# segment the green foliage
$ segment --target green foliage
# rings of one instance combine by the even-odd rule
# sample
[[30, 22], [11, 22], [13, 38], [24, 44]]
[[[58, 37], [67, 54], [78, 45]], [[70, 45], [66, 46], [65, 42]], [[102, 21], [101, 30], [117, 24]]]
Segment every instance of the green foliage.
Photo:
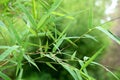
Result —
[[[88, 66], [94, 63], [95, 64], [94, 60], [102, 53], [107, 44], [105, 44], [108, 39], [106, 39], [102, 38], [105, 34], [112, 39], [119, 43], [119, 39], [110, 32], [105, 29], [106, 28], [94, 26], [93, 7], [94, 0], [90, 0], [90, 3], [86, 0], [82, 1], [74, 0], [69, 1], [67, 0], [30, 0], [26, 1], [22, 0], [15, 0], [17, 1], [12, 0], [8, 2], [13, 2], [10, 7], [6, 6], [6, 9], [2, 8], [4, 13], [0, 14], [1, 18], [0, 23], [0, 38], [2, 42], [1, 44], [0, 42], [0, 48], [2, 53], [0, 53], [0, 77], [3, 79], [7, 80], [11, 80], [15, 79], [20, 80], [24, 79], [25, 80], [34, 80], [32, 79], [39, 80], [54, 80], [58, 79], [61, 80], [65, 80], [67, 76], [69, 80], [96, 80], [93, 76], [89, 74], [89, 70]], [[107, 71], [112, 74], [115, 78], [119, 80], [119, 78], [113, 73], [109, 70]], [[97, 20], [95, 25], [100, 23], [100, 19], [95, 17], [95, 20]], [[7, 72], [11, 70], [11, 69], [14, 70], [9, 74]], [[97, 65], [102, 67], [104, 68], [106, 67], [99, 65], [101, 64], [97, 64]], [[102, 35], [99, 31], [103, 31]], [[8, 1], [7, 0], [3, 3], [7, 3]], [[85, 6], [87, 5], [91, 7], [90, 8]], [[90, 56], [90, 58], [85, 57], [86, 56]], [[11, 13], [12, 10], [15, 14]], [[100, 48], [102, 47], [100, 46], [105, 46], [105, 47]], [[84, 56], [84, 60], [82, 60], [82, 59]], [[16, 74], [13, 73], [16, 72]], [[93, 73], [94, 75], [94, 70]]]

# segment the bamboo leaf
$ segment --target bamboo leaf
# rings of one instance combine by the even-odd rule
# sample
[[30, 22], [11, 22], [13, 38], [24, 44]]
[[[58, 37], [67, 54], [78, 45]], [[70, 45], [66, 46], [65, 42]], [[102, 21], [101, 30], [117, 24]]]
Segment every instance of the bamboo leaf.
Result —
[[97, 42], [99, 41], [94, 37], [88, 34], [86, 34], [81, 38], [88, 38], [93, 40]]
[[54, 10], [59, 6], [62, 1], [63, 0], [55, 0], [55, 1], [52, 5], [50, 9], [49, 9], [47, 14], [43, 15], [39, 22], [38, 21], [37, 29], [38, 29], [43, 26], [43, 23], [44, 25], [47, 19]]
[[76, 19], [74, 17], [64, 14], [57, 12], [52, 12], [52, 14], [62, 17], [64, 17], [72, 20]]
[[9, 48], [0, 55], [0, 61], [4, 60], [10, 53], [18, 48], [18, 46], [13, 46]]
[[8, 76], [0, 71], [0, 77], [4, 79], [5, 80], [11, 80]]
[[83, 80], [81, 75], [79, 71], [79, 70], [76, 69], [74, 70], [76, 74], [77, 75], [79, 80]]
[[10, 33], [12, 33], [12, 37], [13, 36], [15, 40], [17, 40], [18, 43], [21, 43], [21, 39], [20, 36], [16, 30], [13, 24], [10, 20], [8, 20], [9, 26], [8, 28]]
[[63, 0], [55, 0], [55, 1], [51, 7], [48, 12], [51, 13], [52, 12], [59, 7], [59, 6]]
[[76, 74], [72, 68], [73, 67], [65, 63], [60, 63], [71, 75], [74, 79], [75, 80], [79, 80]]
[[3, 49], [10, 48], [10, 46], [2, 46], [1, 44], [0, 49]]
[[118, 80], [120, 80], [120, 78], [117, 76], [111, 71], [107, 68], [101, 64], [96, 62], [93, 62], [91, 63], [99, 66], [103, 68], [107, 71]]
[[24, 58], [30, 63], [34, 66], [40, 71], [39, 67], [38, 67], [31, 57], [27, 55], [24, 55]]
[[[83, 61], [80, 60], [78, 61], [81, 66], [85, 65], [84, 64]], [[83, 71], [87, 76], [88, 74], [88, 73], [85, 67], [83, 70]]]
[[52, 51], [55, 52], [58, 48], [59, 50], [59, 47], [62, 43], [66, 35], [63, 35], [62, 38], [59, 39], [56, 43], [55, 45], [54, 43], [54, 47]]
[[18, 5], [19, 8], [24, 12], [27, 17], [29, 21], [32, 25], [32, 28], [36, 29], [37, 25], [33, 17], [32, 16], [24, 6], [19, 2]]
[[51, 64], [52, 63], [47, 62], [46, 63], [48, 66], [56, 71], [58, 70]]
[[119, 44], [120, 44], [120, 40], [115, 37], [111, 32], [101, 27], [97, 27], [95, 28], [103, 32], [104, 33], [113, 40]]
[[89, 57], [89, 60], [85, 62], [85, 63], [81, 68], [80, 70], [82, 70], [86, 68], [89, 64], [91, 64], [92, 61], [102, 52], [105, 47], [100, 48], [90, 59]]
[[74, 59], [76, 55], [76, 50], [71, 57], [71, 60], [75, 60]]
[[21, 80], [22, 78], [23, 73], [23, 69], [21, 69], [18, 77], [18, 80]]

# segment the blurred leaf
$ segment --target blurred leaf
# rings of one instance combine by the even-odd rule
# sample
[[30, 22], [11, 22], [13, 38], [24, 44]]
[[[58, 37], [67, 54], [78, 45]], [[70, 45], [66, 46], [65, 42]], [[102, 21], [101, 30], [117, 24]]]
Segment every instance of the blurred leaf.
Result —
[[[80, 60], [78, 61], [81, 67], [84, 65], [83, 61]], [[83, 70], [83, 71], [87, 76], [88, 74], [88, 73], [85, 67]]]
[[53, 11], [59, 6], [62, 1], [63, 0], [55, 0], [55, 1], [52, 5], [50, 9], [49, 9], [47, 14], [43, 15], [39, 22], [38, 21], [37, 29], [38, 29], [43, 26], [43, 23], [45, 26], [45, 23], [48, 18]]
[[51, 64], [52, 63], [47, 62], [46, 63], [48, 66], [56, 71], [58, 70]]
[[5, 4], [10, 0], [0, 0], [0, 4]]
[[71, 66], [65, 63], [60, 63], [71, 75], [74, 79], [75, 80], [79, 80], [77, 75], [76, 74], [73, 69], [74, 67]]
[[15, 43], [17, 41], [19, 45], [21, 42], [20, 33], [19, 35], [15, 28], [13, 22], [12, 22], [9, 20], [7, 20], [9, 24], [9, 25], [10, 26], [6, 27], [9, 31], [10, 35], [12, 38], [12, 40], [16, 40]]
[[52, 51], [55, 52], [58, 48], [59, 50], [59, 47], [62, 43], [66, 35], [63, 35], [56, 43], [55, 45], [54, 43], [54, 47]]
[[116, 38], [112, 33], [111, 35], [111, 32], [101, 27], [97, 27], [95, 28], [103, 32], [104, 33], [113, 40], [119, 44], [120, 44], [120, 40]]
[[52, 14], [62, 17], [64, 17], [72, 20], [76, 19], [74, 17], [64, 14], [57, 12], [52, 12]]
[[4, 27], [5, 29], [6, 26], [0, 19], [0, 27]]
[[17, 80], [22, 80], [23, 70], [24, 69], [21, 69]]
[[63, 0], [55, 0], [55, 1], [52, 5], [48, 12], [51, 13], [52, 12], [59, 7], [59, 6]]
[[4, 46], [0, 45], [0, 49], [3, 49], [10, 48], [10, 46]]
[[0, 55], [0, 61], [4, 60], [10, 53], [18, 48], [18, 46], [13, 46], [9, 48]]
[[89, 64], [91, 64], [92, 61], [102, 52], [105, 47], [100, 48], [90, 59], [89, 57], [89, 60], [85, 62], [85, 63], [81, 68], [80, 70], [82, 70], [86, 68]]
[[30, 63], [34, 66], [40, 71], [39, 67], [38, 67], [31, 57], [28, 55], [24, 55], [24, 58]]
[[74, 59], [76, 55], [76, 50], [71, 57], [71, 60], [75, 60]]
[[79, 70], [75, 69], [74, 72], [75, 70], [77, 77], [78, 75], [78, 80], [83, 80], [82, 76], [80, 74]]
[[28, 12], [26, 8], [19, 2], [18, 5], [19, 9], [20, 7], [21, 9], [25, 14], [27, 17], [29, 21], [32, 25], [32, 27], [30, 29], [31, 32], [35, 34], [33, 35], [36, 35], [36, 31], [35, 31], [37, 27], [37, 25], [35, 21], [30, 13], [31, 12]]
[[93, 40], [97, 42], [99, 41], [94, 37], [88, 34], [86, 34], [82, 37], [84, 38], [88, 38]]
[[91, 63], [99, 66], [103, 68], [116, 78], [118, 80], [120, 80], [120, 78], [117, 76], [111, 71], [107, 68], [101, 64], [96, 62], [93, 62]]
[[4, 79], [5, 80], [11, 80], [8, 76], [0, 71], [0, 77]]
[[77, 44], [76, 45], [73, 41], [66, 37], [65, 40], [66, 38], [66, 42], [67, 41], [71, 44], [76, 47], [78, 47]]

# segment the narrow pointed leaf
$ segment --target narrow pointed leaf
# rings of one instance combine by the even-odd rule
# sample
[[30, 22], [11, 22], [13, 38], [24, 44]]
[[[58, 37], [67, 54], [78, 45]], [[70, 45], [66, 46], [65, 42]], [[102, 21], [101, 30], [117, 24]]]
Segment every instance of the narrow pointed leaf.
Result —
[[52, 63], [47, 62], [46, 63], [48, 66], [56, 71], [58, 70], [51, 64]]
[[91, 64], [92, 61], [102, 52], [105, 47], [100, 48], [90, 59], [89, 57], [89, 60], [85, 62], [85, 63], [81, 68], [80, 70], [82, 70], [86, 68], [89, 64]]
[[0, 77], [5, 80], [11, 80], [8, 76], [0, 71]]
[[120, 44], [120, 40], [116, 38], [113, 34], [110, 34], [112, 33], [107, 30], [101, 27], [97, 27], [95, 28], [103, 32], [104, 33], [113, 40], [119, 44]]
[[18, 46], [13, 46], [9, 48], [0, 55], [0, 61], [4, 60], [10, 53], [18, 48]]
[[27, 55], [24, 55], [24, 58], [30, 63], [34, 66], [40, 71], [39, 67], [38, 67], [31, 57]]
[[107, 71], [118, 80], [120, 80], [120, 78], [117, 76], [111, 71], [107, 68], [101, 64], [96, 62], [93, 62], [91, 63], [99, 66], [103, 68]]
[[75, 60], [74, 59], [76, 55], [76, 50], [71, 57], [71, 60]]

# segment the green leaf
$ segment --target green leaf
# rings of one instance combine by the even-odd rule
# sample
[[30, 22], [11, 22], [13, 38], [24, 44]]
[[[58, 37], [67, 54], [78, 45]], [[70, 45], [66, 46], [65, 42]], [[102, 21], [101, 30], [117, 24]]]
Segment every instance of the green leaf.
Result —
[[66, 38], [66, 42], [67, 41], [71, 44], [76, 47], [78, 47], [73, 41], [66, 37], [65, 40]]
[[75, 71], [76, 75], [77, 75], [79, 80], [83, 80], [81, 75], [78, 69], [73, 70]]
[[51, 64], [52, 63], [47, 62], [46, 63], [48, 66], [56, 71], [58, 70]]
[[5, 29], [6, 26], [0, 19], [0, 27], [4, 27]]
[[0, 77], [4, 79], [5, 80], [11, 80], [8, 76], [0, 71]]
[[74, 59], [76, 55], [76, 50], [71, 57], [71, 60], [75, 60]]
[[[84, 64], [83, 61], [80, 60], [78, 61], [81, 66], [85, 65]], [[83, 70], [83, 71], [87, 76], [88, 74], [88, 73], [85, 67]]]
[[55, 52], [58, 48], [59, 50], [59, 47], [62, 43], [65, 38], [66, 35], [63, 35], [56, 43], [55, 45], [54, 43], [54, 47], [52, 51]]
[[1, 44], [0, 49], [6, 49], [7, 47], [7, 49], [11, 47], [9, 46], [2, 46]]
[[27, 17], [29, 21], [32, 25], [32, 29], [31, 27], [30, 31], [35, 32], [35, 36], [36, 35], [36, 31], [35, 31], [37, 27], [37, 25], [34, 19], [30, 13], [31, 12], [28, 12], [26, 8], [19, 2], [18, 5], [19, 8], [24, 12]]
[[15, 40], [19, 43], [21, 43], [20, 33], [19, 35], [15, 28], [13, 24], [14, 23], [9, 20], [7, 20], [9, 24], [10, 25], [6, 28], [9, 30], [10, 36], [12, 36], [13, 40]]
[[51, 7], [48, 12], [51, 13], [52, 12], [59, 7], [59, 6], [63, 0], [55, 0], [55, 1]]
[[18, 48], [18, 46], [13, 46], [9, 48], [0, 55], [0, 61], [4, 60], [10, 53]]
[[79, 80], [76, 74], [73, 69], [74, 67], [71, 66], [65, 63], [60, 63], [71, 75], [74, 79], [75, 80]]
[[99, 41], [94, 37], [88, 34], [86, 34], [82, 37], [84, 38], [88, 38], [93, 40], [97, 42]]
[[119, 76], [117, 76], [111, 71], [107, 68], [101, 64], [96, 62], [93, 62], [91, 63], [99, 66], [103, 68], [116, 78], [118, 80], [120, 80], [120, 78], [117, 77]]
[[20, 69], [20, 72], [17, 80], [22, 80], [23, 70], [24, 69]]
[[82, 70], [86, 68], [89, 64], [91, 64], [92, 61], [102, 52], [105, 47], [100, 48], [90, 59], [89, 57], [89, 60], [85, 62], [85, 63], [81, 68], [80, 70]]
[[62, 13], [56, 12], [52, 12], [52, 14], [62, 17], [64, 17], [72, 20], [76, 19], [73, 17]]
[[30, 63], [34, 66], [40, 71], [39, 67], [38, 67], [31, 57], [28, 55], [24, 55], [24, 58]]
[[95, 28], [103, 32], [104, 33], [113, 40], [119, 44], [120, 44], [120, 40], [115, 37], [111, 32], [101, 27], [97, 27]]
[[69, 27], [70, 27], [71, 23], [69, 23], [66, 27], [65, 25], [65, 29], [61, 32], [63, 33], [60, 33], [60, 34], [57, 40], [58, 40], [65, 34]]
[[42, 27], [44, 23], [45, 24], [46, 21], [52, 12], [59, 6], [62, 1], [63, 0], [55, 0], [55, 1], [52, 5], [50, 9], [49, 9], [47, 14], [43, 15], [39, 22], [38, 21], [37, 30], [41, 28], [39, 27]]

